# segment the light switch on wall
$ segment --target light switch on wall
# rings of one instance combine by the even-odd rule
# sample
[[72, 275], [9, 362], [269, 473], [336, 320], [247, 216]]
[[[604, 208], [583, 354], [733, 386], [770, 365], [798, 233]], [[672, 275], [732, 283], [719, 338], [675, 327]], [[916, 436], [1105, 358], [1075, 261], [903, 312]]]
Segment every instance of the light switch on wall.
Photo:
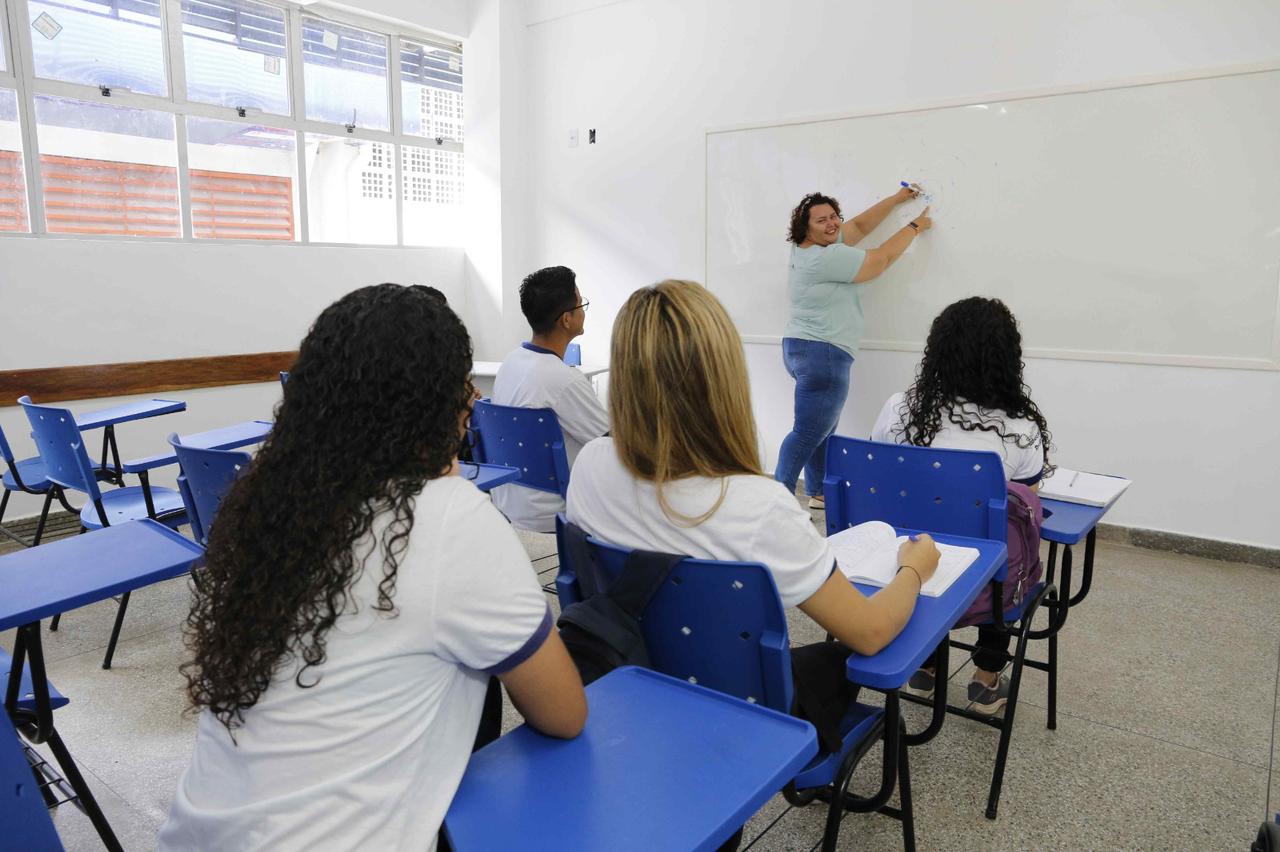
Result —
[[575, 128], [568, 131], [568, 147], [578, 147], [578, 129]]

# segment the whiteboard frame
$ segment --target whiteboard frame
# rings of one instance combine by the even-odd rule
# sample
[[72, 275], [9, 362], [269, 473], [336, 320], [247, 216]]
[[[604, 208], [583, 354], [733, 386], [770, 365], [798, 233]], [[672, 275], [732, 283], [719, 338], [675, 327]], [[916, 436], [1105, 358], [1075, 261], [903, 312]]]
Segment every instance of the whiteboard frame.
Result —
[[[703, 154], [704, 180], [704, 282], [708, 281], [709, 207], [710, 196], [708, 152], [710, 136], [742, 131], [839, 121], [848, 119], [891, 115], [1020, 100], [1123, 89], [1280, 71], [1280, 59], [1270, 61], [1140, 76], [1109, 82], [1095, 82], [993, 93], [980, 98], [973, 95], [917, 102], [897, 107], [834, 112], [709, 127], [704, 132]], [[1024, 349], [1024, 358], [1244, 370], [1280, 371], [1280, 277], [1278, 273], [1276, 285], [1276, 317], [1270, 358], [1188, 355], [1037, 348]], [[869, 339], [862, 341], [861, 349], [886, 351], [923, 352], [924, 344]], [[781, 335], [742, 335], [746, 344], [781, 345]]]

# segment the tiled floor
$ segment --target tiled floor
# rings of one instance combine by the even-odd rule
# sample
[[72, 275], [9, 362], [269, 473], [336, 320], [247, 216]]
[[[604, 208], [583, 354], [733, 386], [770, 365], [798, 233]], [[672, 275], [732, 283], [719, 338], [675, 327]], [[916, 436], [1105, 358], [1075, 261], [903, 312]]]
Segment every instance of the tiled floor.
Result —
[[[952, 717], [933, 742], [910, 753], [919, 849], [1092, 849], [1247, 849], [1260, 821], [1280, 809], [1280, 779], [1271, 778], [1280, 758], [1277, 672], [1280, 665], [1280, 571], [1100, 543], [1094, 589], [1086, 602], [1072, 611], [1061, 641], [1058, 730], [1044, 728], [1045, 676], [1027, 673], [997, 822], [982, 817], [996, 742], [996, 731]], [[58, 726], [127, 850], [151, 850], [191, 747], [195, 723], [185, 712], [178, 667], [184, 656], [179, 627], [187, 606], [187, 581], [180, 578], [135, 593], [112, 671], [99, 668], [116, 606], [108, 601], [69, 614], [45, 642], [51, 676], [73, 703], [58, 712]], [[748, 823], [743, 845], [754, 850], [810, 850], [819, 840], [824, 813], [820, 804], [796, 810], [777, 796]], [[900, 824], [883, 816], [849, 815], [842, 824], [840, 849], [900, 849]], [[55, 813], [59, 833], [70, 851], [101, 848], [86, 818], [66, 805]], [[799, 643], [821, 639], [817, 626], [793, 611], [792, 640]], [[876, 783], [877, 748], [863, 763], [855, 786], [865, 793]], [[532, 558], [554, 552], [552, 536], [522, 536]], [[546, 583], [554, 577], [555, 556], [534, 564]], [[923, 725], [924, 710], [909, 706], [905, 712], [914, 728]], [[968, 670], [954, 676], [952, 689], [962, 689]], [[0, 636], [0, 644], [11, 647], [12, 632]], [[519, 723], [509, 709], [508, 726]]]

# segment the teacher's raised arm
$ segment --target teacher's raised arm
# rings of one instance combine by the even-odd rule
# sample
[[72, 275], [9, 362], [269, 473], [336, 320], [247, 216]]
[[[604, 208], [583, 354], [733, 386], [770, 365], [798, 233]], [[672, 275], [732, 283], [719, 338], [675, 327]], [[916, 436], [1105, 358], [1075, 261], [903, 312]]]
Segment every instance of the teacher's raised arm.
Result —
[[792, 245], [788, 277], [790, 316], [782, 339], [785, 368], [796, 382], [793, 428], [781, 444], [774, 477], [794, 492], [802, 469], [810, 507], [825, 508], [822, 495], [827, 439], [834, 431], [848, 394], [850, 370], [863, 334], [864, 322], [858, 287], [850, 286], [871, 280], [888, 268], [921, 232], [932, 227], [927, 209], [877, 248], [866, 250], [854, 246], [886, 218], [895, 206], [918, 195], [917, 187], [906, 186], [846, 222], [842, 219], [838, 200], [820, 193], [810, 193], [792, 210], [788, 238]]

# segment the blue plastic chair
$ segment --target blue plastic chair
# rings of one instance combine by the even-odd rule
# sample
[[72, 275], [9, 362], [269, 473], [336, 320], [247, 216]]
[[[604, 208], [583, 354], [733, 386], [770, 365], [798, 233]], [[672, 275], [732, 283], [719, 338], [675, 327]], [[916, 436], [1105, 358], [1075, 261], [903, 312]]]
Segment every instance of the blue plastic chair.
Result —
[[[30, 668], [24, 665], [16, 700], [6, 713], [0, 713], [0, 825], [4, 826], [3, 848], [28, 850], [62, 850], [47, 809], [61, 803], [45, 785], [56, 783], [57, 775], [40, 760], [38, 771], [25, 757], [14, 727], [34, 726], [37, 713]], [[74, 794], [72, 799], [90, 818], [107, 848], [117, 850], [121, 848], [99, 806], [56, 729], [51, 729], [44, 740], [49, 746]], [[0, 683], [7, 685], [14, 660], [4, 649], [0, 649]], [[51, 710], [56, 710], [70, 703], [51, 683], [47, 684]]]
[[[89, 531], [146, 517], [152, 518], [174, 528], [186, 522], [185, 508], [178, 490], [144, 485], [101, 491], [74, 417], [70, 410], [33, 404], [28, 396], [17, 400], [26, 413], [49, 480], [62, 488], [80, 491], [88, 495], [89, 500], [80, 513], [81, 532]], [[126, 592], [120, 598], [117, 616], [102, 666], [109, 670], [131, 593]], [[61, 616], [51, 619], [50, 630], [56, 630]]]
[[470, 422], [476, 436], [474, 451], [475, 460], [484, 463], [504, 465], [521, 469], [521, 478], [511, 484], [566, 496], [569, 479], [569, 468], [563, 434], [555, 413], [549, 408], [527, 408], [498, 405], [485, 398], [475, 403]]
[[[793, 701], [790, 647], [785, 611], [768, 568], [758, 563], [737, 563], [688, 558], [677, 564], [644, 613], [640, 624], [653, 670], [789, 714]], [[828, 784], [843, 791], [862, 757], [884, 733], [884, 709], [855, 703], [840, 724], [842, 747], [840, 753], [822, 751], [787, 785], [786, 796], [794, 804], [808, 804]], [[607, 588], [622, 570], [630, 550], [588, 538], [593, 560], [590, 566], [577, 565], [565, 544], [566, 518], [557, 515], [557, 541], [560, 559], [556, 587], [562, 609], [582, 599], [579, 573], [592, 570], [596, 588]], [[907, 849], [914, 849], [914, 830], [906, 749], [900, 738], [898, 761], [904, 839]], [[834, 850], [844, 810], [844, 795], [832, 795], [822, 848]]]
[[[879, 520], [897, 527], [1006, 542], [1008, 533], [1007, 492], [1003, 463], [995, 452], [923, 447], [876, 442], [833, 435], [828, 443], [824, 489], [827, 535], [867, 521]], [[987, 623], [997, 624], [1018, 636], [1010, 676], [1010, 690], [1002, 721], [949, 705], [949, 711], [1000, 729], [1001, 733], [986, 814], [990, 820], [996, 817], [1023, 669], [1027, 665], [1048, 671], [1051, 707], [1056, 691], [1056, 626], [1039, 634], [1030, 628], [1041, 601], [1054, 599], [1056, 589], [1042, 581], [1029, 591], [1018, 605], [1000, 614], [998, 608], [1003, 604], [1002, 582], [1007, 578], [1007, 565], [1002, 565], [993, 579], [993, 614]], [[1025, 660], [1027, 641], [1032, 638], [1050, 638], [1049, 663]], [[970, 644], [951, 640], [950, 646], [972, 652], [976, 647]], [[940, 689], [933, 700], [945, 700], [944, 691]]]
[[279, 371], [279, 379], [282, 387], [286, 385], [288, 381], [290, 373], [287, 371]]
[[571, 366], [581, 366], [582, 362], [580, 345], [576, 343], [571, 343], [567, 345], [564, 359], [564, 363]]
[[[44, 464], [39, 456], [21, 460], [16, 459], [2, 429], [0, 429], [0, 453], [7, 468], [3, 475], [3, 495], [0, 499], [0, 534], [5, 536], [25, 546], [37, 546], [41, 541], [53, 499], [57, 499], [67, 511], [74, 514], [75, 510], [67, 502], [63, 490], [47, 478]], [[16, 491], [45, 497], [33, 539], [27, 541], [3, 526], [2, 522], [11, 493]], [[95, 476], [102, 471], [101, 466], [95, 466]]]
[[209, 532], [223, 498], [231, 484], [248, 469], [251, 459], [250, 454], [238, 451], [197, 448], [183, 445], [176, 434], [171, 434], [168, 439], [176, 454], [182, 473], [179, 484], [195, 540], [203, 546], [207, 546]]

